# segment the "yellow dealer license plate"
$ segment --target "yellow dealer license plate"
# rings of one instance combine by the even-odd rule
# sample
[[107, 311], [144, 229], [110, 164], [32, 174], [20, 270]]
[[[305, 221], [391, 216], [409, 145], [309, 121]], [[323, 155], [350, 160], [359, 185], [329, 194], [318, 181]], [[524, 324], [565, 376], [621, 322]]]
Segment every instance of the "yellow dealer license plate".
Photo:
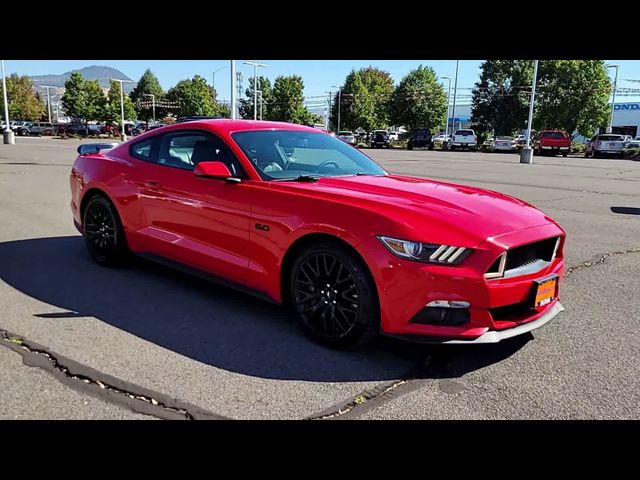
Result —
[[537, 287], [534, 306], [537, 307], [543, 306], [551, 302], [555, 298], [556, 294], [557, 281], [558, 277], [554, 276], [550, 277], [536, 281]]

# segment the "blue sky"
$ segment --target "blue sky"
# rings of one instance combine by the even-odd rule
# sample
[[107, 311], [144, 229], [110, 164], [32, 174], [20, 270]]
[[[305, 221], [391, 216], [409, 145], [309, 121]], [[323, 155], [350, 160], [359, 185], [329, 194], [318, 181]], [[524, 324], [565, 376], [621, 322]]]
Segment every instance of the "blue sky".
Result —
[[[7, 74], [14, 73], [32, 75], [57, 74], [91, 65], [103, 65], [117, 68], [134, 80], [138, 80], [144, 71], [149, 67], [156, 75], [165, 91], [180, 80], [199, 74], [211, 82], [213, 72], [222, 67], [215, 75], [215, 84], [220, 99], [229, 99], [230, 76], [229, 61], [221, 60], [32, 60], [25, 61], [15, 60], [5, 60], [5, 67]], [[268, 64], [268, 68], [259, 68], [259, 72], [273, 80], [276, 76], [296, 74], [301, 75], [305, 84], [305, 96], [322, 96], [334, 85], [341, 85], [346, 75], [353, 69], [371, 65], [388, 71], [397, 83], [409, 71], [421, 64], [433, 67], [438, 75], [454, 77], [456, 60], [287, 60], [250, 60]], [[469, 94], [471, 88], [478, 78], [481, 61], [461, 60], [459, 65], [458, 86], [460, 95]], [[640, 60], [606, 60], [619, 65], [618, 87], [636, 88], [640, 89], [640, 83], [626, 82], [625, 79], [640, 79]], [[237, 61], [237, 68], [244, 73], [246, 86], [248, 77], [253, 75], [253, 67]], [[618, 97], [616, 101], [636, 101], [638, 97]]]

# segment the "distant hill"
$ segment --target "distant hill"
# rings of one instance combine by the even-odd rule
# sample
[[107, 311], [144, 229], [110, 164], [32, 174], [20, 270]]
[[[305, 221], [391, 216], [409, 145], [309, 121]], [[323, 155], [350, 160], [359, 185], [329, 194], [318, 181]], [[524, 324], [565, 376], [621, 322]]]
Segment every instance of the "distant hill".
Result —
[[[36, 87], [43, 85], [47, 85], [63, 87], [66, 80], [68, 80], [72, 73], [77, 72], [81, 73], [86, 80], [98, 80], [100, 84], [103, 88], [109, 88], [110, 78], [125, 80], [133, 80], [117, 69], [110, 67], [93, 65], [77, 70], [70, 71], [59, 75], [43, 75], [30, 77]], [[123, 83], [124, 91], [128, 93], [136, 87], [136, 82], [132, 83]]]

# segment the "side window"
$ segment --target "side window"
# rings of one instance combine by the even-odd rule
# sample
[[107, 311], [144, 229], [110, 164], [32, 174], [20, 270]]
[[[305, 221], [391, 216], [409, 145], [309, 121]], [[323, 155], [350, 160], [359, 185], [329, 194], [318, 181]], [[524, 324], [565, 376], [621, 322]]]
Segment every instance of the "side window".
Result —
[[149, 162], [153, 161], [151, 156], [152, 148], [155, 138], [144, 140], [133, 144], [130, 148], [130, 155], [138, 159]]
[[209, 133], [191, 131], [170, 133], [163, 135], [160, 140], [158, 156], [158, 164], [171, 167], [189, 170], [193, 170], [196, 164], [205, 161], [218, 161], [224, 163], [229, 169], [232, 175], [241, 178], [247, 178], [239, 162], [224, 143], [220, 139]]

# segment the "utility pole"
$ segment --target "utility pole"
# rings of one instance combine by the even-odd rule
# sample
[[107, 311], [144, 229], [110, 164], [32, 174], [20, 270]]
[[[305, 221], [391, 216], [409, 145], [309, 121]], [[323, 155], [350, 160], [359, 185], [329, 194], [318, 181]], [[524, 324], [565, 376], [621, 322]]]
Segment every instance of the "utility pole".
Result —
[[231, 98], [230, 111], [231, 109], [231, 119], [236, 119], [237, 115], [236, 114], [236, 67], [235, 60], [230, 60], [231, 74], [231, 86], [230, 90]]

